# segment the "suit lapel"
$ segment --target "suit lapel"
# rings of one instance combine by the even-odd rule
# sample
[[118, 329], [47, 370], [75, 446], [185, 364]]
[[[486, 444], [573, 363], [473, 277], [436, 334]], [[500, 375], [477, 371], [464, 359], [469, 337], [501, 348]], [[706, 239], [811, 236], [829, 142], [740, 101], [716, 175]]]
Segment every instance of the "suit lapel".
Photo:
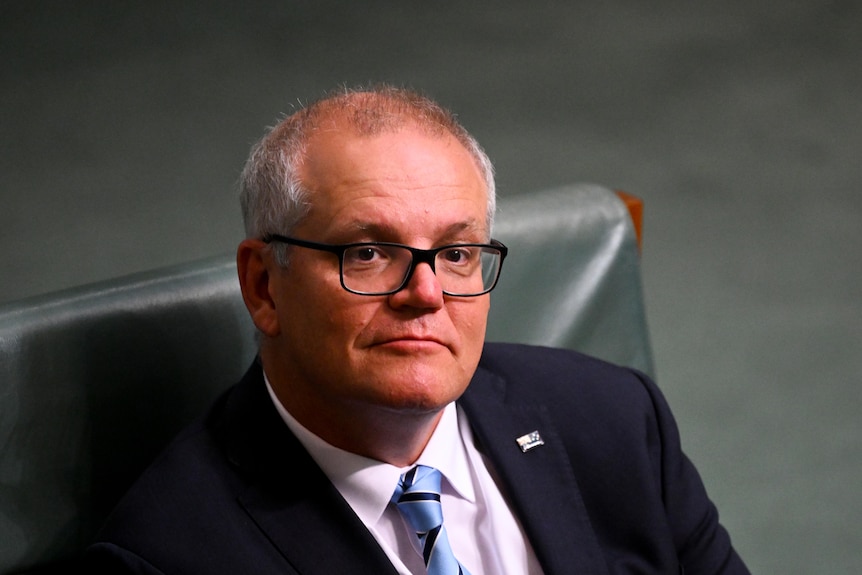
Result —
[[[546, 573], [608, 574], [606, 564], [587, 514], [572, 466], [555, 427], [541, 406], [529, 404], [529, 398], [506, 398], [505, 381], [481, 367], [460, 402], [466, 413], [482, 451], [489, 457], [502, 481], [501, 489], [511, 502]], [[545, 444], [523, 453], [515, 439], [534, 431], [539, 432]]]
[[299, 574], [306, 575], [365, 572], [396, 574], [394, 568], [373, 537], [281, 419], [267, 394], [260, 367], [256, 365], [249, 372], [228, 400], [220, 427], [225, 441], [228, 458], [246, 482], [238, 495], [238, 500], [253, 521]]

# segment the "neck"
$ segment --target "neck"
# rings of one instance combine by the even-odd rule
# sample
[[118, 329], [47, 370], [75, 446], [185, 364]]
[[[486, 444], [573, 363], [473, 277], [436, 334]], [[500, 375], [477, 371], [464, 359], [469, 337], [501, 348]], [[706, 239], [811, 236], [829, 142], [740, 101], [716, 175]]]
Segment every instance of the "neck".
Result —
[[378, 412], [368, 417], [357, 417], [354, 409], [352, 421], [344, 425], [344, 419], [339, 418], [340, 424], [334, 434], [325, 429], [317, 430], [313, 427], [305, 426], [329, 443], [341, 449], [393, 465], [399, 467], [405, 467], [415, 463], [425, 449], [443, 414], [443, 408], [433, 412], [419, 414], [407, 413]]
[[433, 411], [399, 410], [356, 404], [348, 404], [344, 406], [327, 405], [326, 409], [304, 402], [294, 394], [285, 390], [270, 380], [274, 393], [281, 404], [295, 420], [308, 430], [326, 442], [342, 450], [404, 468], [414, 463], [423, 452], [442, 417], [445, 406]]

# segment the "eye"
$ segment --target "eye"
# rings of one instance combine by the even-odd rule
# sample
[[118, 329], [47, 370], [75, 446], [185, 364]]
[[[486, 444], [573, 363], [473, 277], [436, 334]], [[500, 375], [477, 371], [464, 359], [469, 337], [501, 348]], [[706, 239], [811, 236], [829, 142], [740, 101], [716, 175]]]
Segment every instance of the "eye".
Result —
[[443, 251], [442, 255], [446, 263], [451, 264], [465, 264], [469, 262], [473, 256], [471, 248], [467, 247], [454, 247]]
[[387, 254], [377, 246], [369, 245], [358, 245], [360, 246], [355, 246], [345, 251], [344, 256], [345, 263], [350, 264], [360, 264], [373, 263], [379, 260]]
[[362, 261], [367, 262], [373, 260], [376, 254], [374, 249], [368, 246], [364, 247], [356, 248], [355, 252], [351, 256], [358, 261]]

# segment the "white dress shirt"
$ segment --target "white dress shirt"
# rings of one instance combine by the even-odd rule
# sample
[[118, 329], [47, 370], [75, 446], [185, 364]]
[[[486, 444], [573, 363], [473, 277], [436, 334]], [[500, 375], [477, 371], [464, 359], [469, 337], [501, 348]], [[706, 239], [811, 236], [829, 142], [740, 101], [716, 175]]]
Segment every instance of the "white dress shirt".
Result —
[[[465, 414], [452, 403], [445, 408], [443, 415], [428, 444], [416, 463], [434, 467], [442, 472], [441, 499], [445, 526], [454, 555], [474, 575], [541, 575], [542, 571], [534, 552], [522, 529], [491, 475], [489, 464], [477, 449]], [[274, 393], [268, 379], [266, 383], [272, 401], [282, 418], [368, 529], [401, 575], [421, 575], [425, 572], [417, 537], [390, 500], [401, 475], [414, 465], [401, 468], [342, 450], [329, 444], [305, 428], [289, 414]]]

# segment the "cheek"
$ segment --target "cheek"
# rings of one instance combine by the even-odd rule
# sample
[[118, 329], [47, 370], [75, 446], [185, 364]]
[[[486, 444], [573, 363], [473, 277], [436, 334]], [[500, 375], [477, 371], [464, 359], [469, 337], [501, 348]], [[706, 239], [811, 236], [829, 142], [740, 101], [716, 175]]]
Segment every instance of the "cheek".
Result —
[[[281, 321], [287, 330], [295, 332], [294, 337], [304, 337], [314, 341], [323, 341], [340, 338], [342, 334], [350, 331], [359, 321], [356, 303], [355, 298], [341, 287], [336, 267], [329, 266], [327, 261], [309, 261], [297, 259], [290, 264], [297, 266], [289, 270], [289, 276], [285, 282]], [[302, 269], [302, 273], [290, 274], [290, 271]]]
[[364, 325], [354, 314], [334, 306], [332, 301], [324, 298], [316, 298], [295, 304], [284, 318], [287, 326], [284, 332], [285, 337], [281, 342], [281, 356], [291, 377], [307, 382], [329, 382], [333, 385], [353, 379], [357, 371], [361, 371], [361, 357], [355, 353], [357, 337]]
[[351, 296], [338, 285], [338, 291], [315, 301], [316, 309], [312, 310], [302, 305], [296, 312], [304, 316], [308, 328], [307, 337], [319, 342], [323, 348], [328, 346], [330, 353], [337, 354], [343, 359], [345, 354], [350, 353], [354, 348], [362, 346], [364, 336], [369, 330], [369, 326], [373, 326], [376, 307], [372, 301], [356, 301], [357, 296]]
[[478, 356], [484, 344], [489, 306], [489, 301], [486, 295], [481, 299], [459, 308], [454, 309], [452, 313], [452, 320], [460, 336], [462, 346], [467, 354]]

